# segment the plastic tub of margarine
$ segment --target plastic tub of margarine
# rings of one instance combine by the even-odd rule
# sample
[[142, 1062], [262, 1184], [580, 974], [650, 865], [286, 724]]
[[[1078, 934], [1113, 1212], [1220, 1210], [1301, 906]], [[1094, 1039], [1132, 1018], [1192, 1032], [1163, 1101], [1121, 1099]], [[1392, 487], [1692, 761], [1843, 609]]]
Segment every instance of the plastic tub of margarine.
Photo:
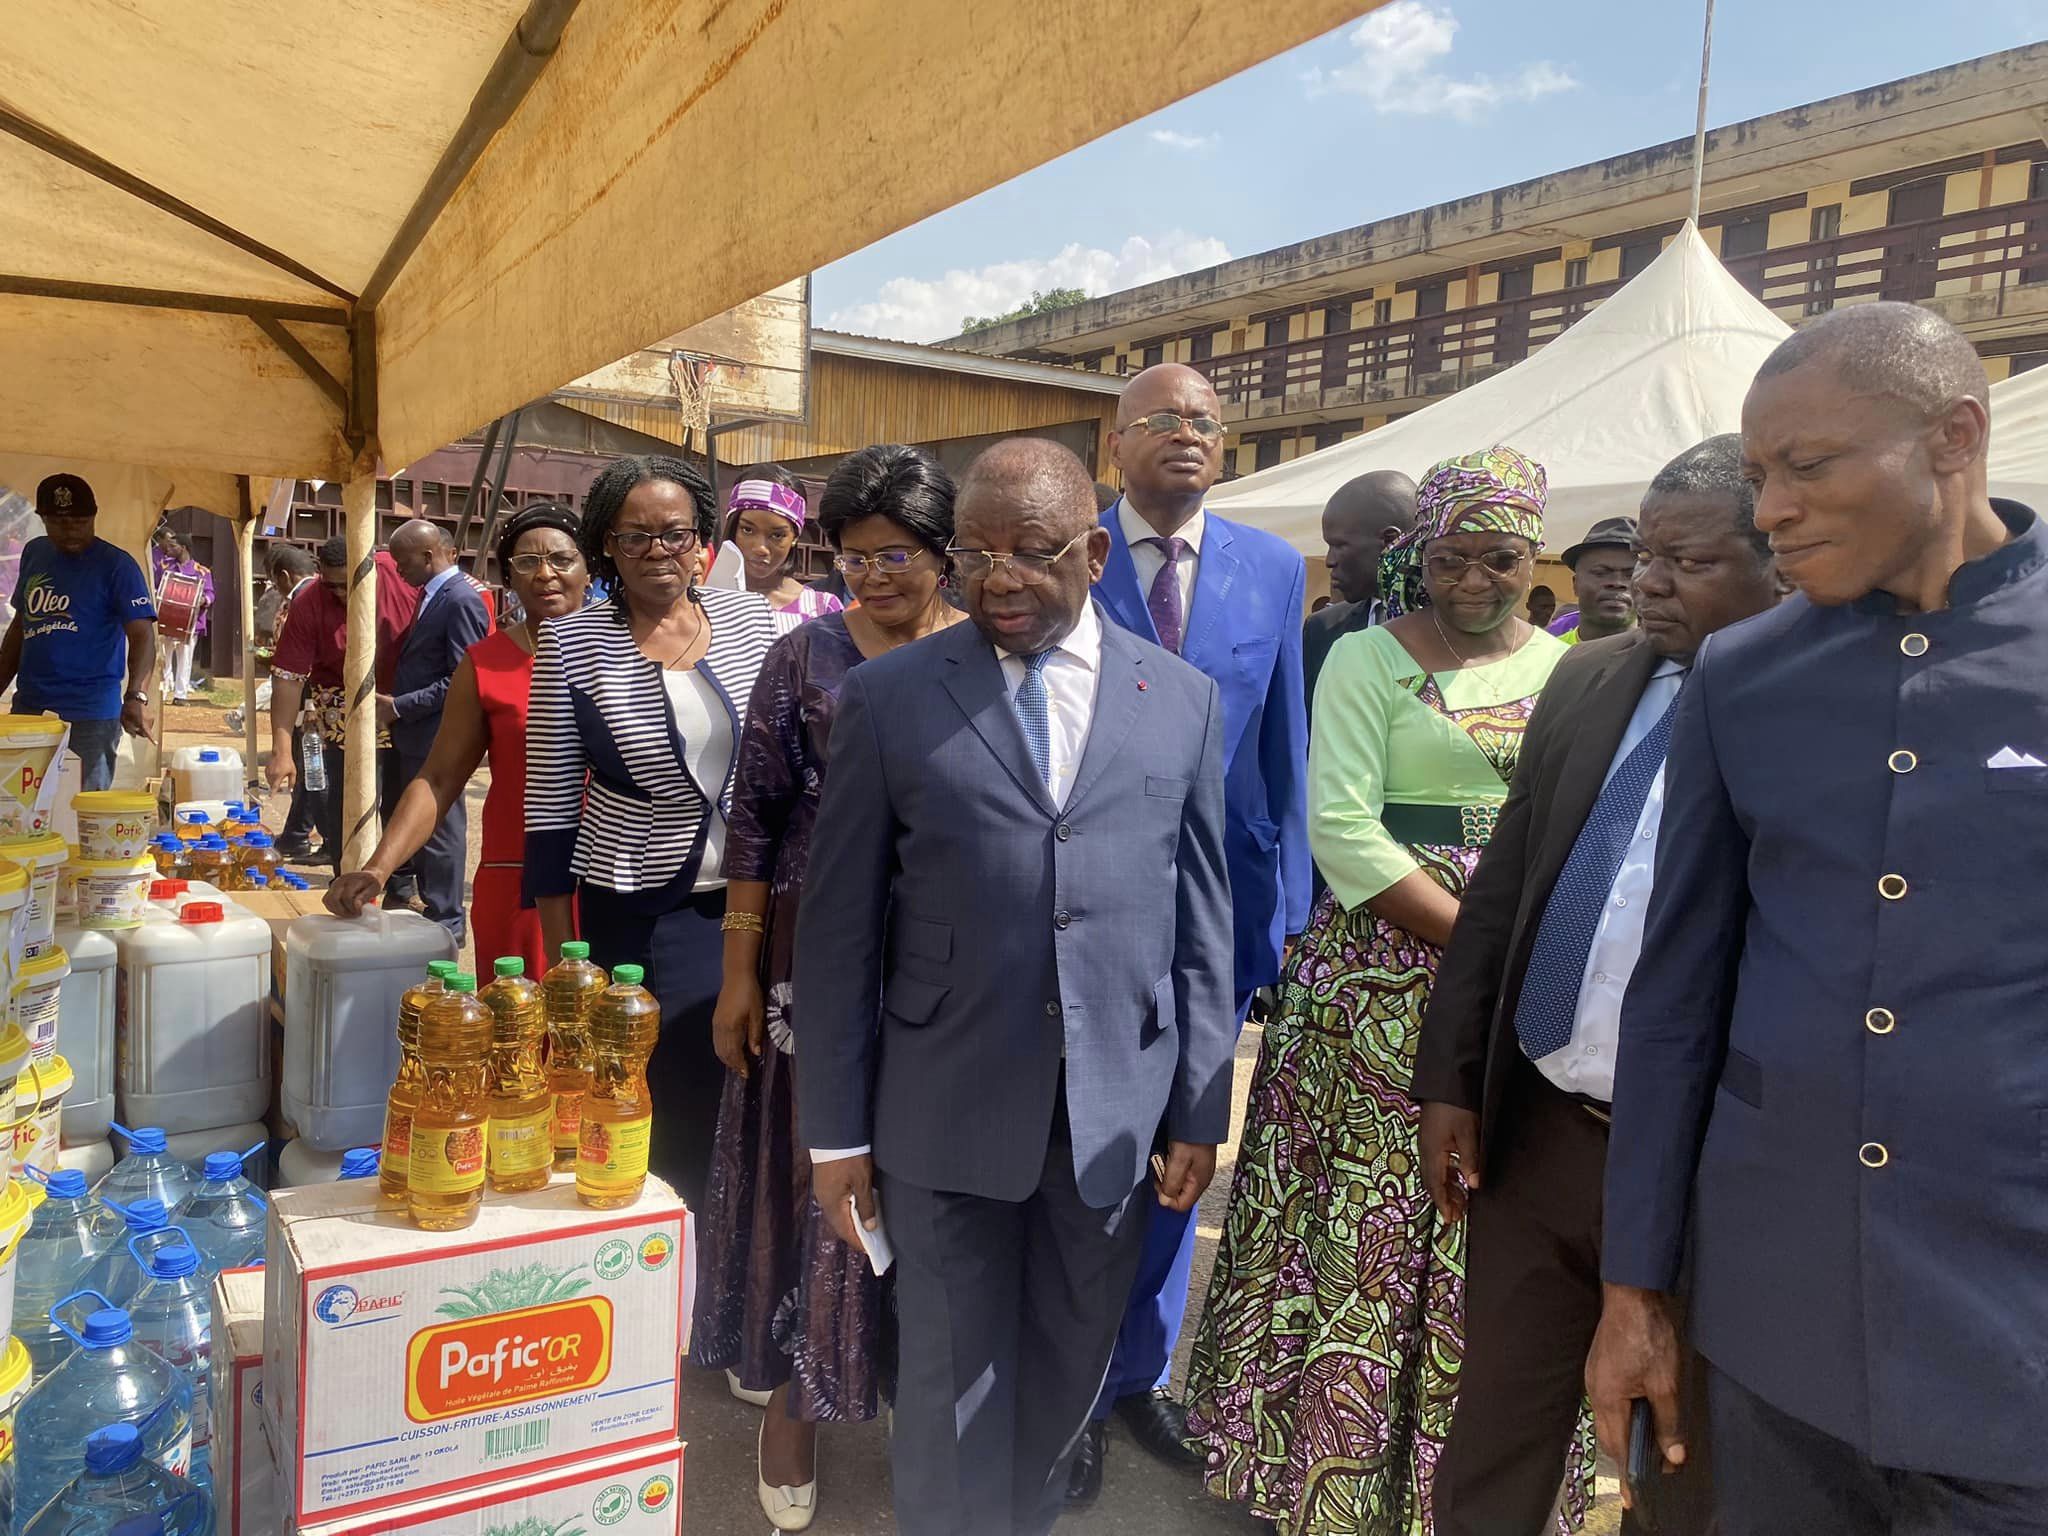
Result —
[[4, 1190], [0, 1190], [0, 1338], [11, 1344], [16, 1265], [22, 1236], [30, 1225], [31, 1203], [24, 1180], [10, 1178]]
[[132, 861], [147, 853], [150, 835], [156, 830], [156, 802], [153, 796], [141, 791], [99, 790], [82, 792], [74, 796], [72, 804], [78, 820], [80, 857], [84, 862]]
[[13, 984], [22, 962], [23, 935], [29, 891], [29, 872], [11, 860], [0, 857], [0, 988], [4, 988], [4, 995], [11, 998]]
[[10, 1337], [4, 1353], [0, 1353], [0, 1463], [10, 1462], [14, 1449], [14, 1425], [16, 1410], [31, 1386], [32, 1359], [24, 1342]]
[[147, 915], [149, 887], [157, 875], [153, 859], [144, 855], [124, 860], [82, 860], [75, 866], [77, 910], [76, 921], [81, 928], [102, 929], [124, 929], [139, 926]]
[[[7, 1111], [4, 1122], [4, 1133], [0, 1133], [0, 1179], [12, 1178], [14, 1169], [16, 1144], [39, 1106], [33, 1086], [41, 1076], [34, 1063], [30, 1044], [17, 1025], [9, 1021], [0, 1026], [0, 1111]], [[19, 1107], [24, 1090], [31, 1094], [26, 1111]]]
[[12, 1144], [15, 1168], [34, 1167], [47, 1173], [59, 1167], [62, 1103], [76, 1080], [71, 1066], [63, 1055], [55, 1055], [45, 1064], [30, 1060], [16, 1080]]
[[29, 874], [29, 894], [25, 909], [23, 942], [26, 949], [33, 950], [52, 941], [57, 915], [57, 888], [59, 875], [70, 856], [69, 848], [62, 838], [52, 831], [13, 837], [0, 837], [0, 856], [21, 865]]
[[47, 1063], [57, 1050], [63, 986], [71, 971], [67, 951], [54, 941], [24, 961], [9, 1003], [14, 1020], [29, 1040], [36, 1060]]
[[68, 739], [68, 726], [53, 714], [0, 716], [0, 834], [11, 835], [43, 831], [51, 827], [57, 777], [51, 774]]

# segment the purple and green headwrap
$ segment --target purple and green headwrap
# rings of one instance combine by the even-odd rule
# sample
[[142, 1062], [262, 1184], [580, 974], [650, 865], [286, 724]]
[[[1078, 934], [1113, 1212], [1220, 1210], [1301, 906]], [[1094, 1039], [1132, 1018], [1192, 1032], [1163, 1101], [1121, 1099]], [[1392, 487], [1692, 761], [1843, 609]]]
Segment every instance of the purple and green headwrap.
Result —
[[804, 527], [807, 515], [806, 503], [801, 493], [768, 480], [751, 479], [738, 482], [730, 493], [727, 510], [728, 516], [743, 510], [763, 510], [781, 516], [800, 530]]
[[1417, 491], [1417, 522], [1382, 554], [1379, 592], [1391, 613], [1414, 611], [1429, 605], [1423, 552], [1429, 542], [1458, 532], [1503, 532], [1526, 538], [1536, 550], [1542, 547], [1543, 517], [1547, 493], [1547, 474], [1541, 464], [1509, 447], [1497, 446], [1443, 461], [1428, 471]]

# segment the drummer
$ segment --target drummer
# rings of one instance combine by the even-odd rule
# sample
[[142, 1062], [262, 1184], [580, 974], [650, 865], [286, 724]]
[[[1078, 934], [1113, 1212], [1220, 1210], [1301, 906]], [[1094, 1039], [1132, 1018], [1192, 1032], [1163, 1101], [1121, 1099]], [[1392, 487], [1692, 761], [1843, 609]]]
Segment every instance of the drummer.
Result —
[[0, 646], [0, 692], [14, 685], [14, 714], [55, 713], [70, 725], [70, 750], [81, 759], [81, 788], [89, 790], [111, 787], [122, 733], [150, 738], [146, 717], [147, 683], [156, 662], [155, 609], [144, 574], [132, 555], [96, 537], [97, 502], [89, 483], [74, 474], [55, 474], [39, 482], [34, 507], [46, 530], [22, 550], [12, 618]]

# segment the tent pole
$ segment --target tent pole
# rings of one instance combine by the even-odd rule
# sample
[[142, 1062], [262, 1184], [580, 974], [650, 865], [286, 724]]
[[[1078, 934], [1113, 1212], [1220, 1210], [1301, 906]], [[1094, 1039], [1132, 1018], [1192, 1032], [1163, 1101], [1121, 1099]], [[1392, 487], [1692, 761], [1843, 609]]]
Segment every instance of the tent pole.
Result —
[[258, 732], [256, 723], [257, 667], [254, 621], [255, 603], [253, 582], [255, 577], [254, 549], [257, 520], [251, 501], [251, 488], [248, 476], [238, 476], [240, 515], [236, 527], [240, 569], [239, 602], [243, 641], [242, 694], [245, 774], [250, 785], [261, 783], [263, 778], [257, 766]]
[[1710, 65], [1714, 15], [1714, 0], [1706, 0], [1695, 136], [1693, 150], [1693, 172], [1689, 218], [1696, 228], [1701, 214], [1703, 186], [1704, 156], [1706, 147]]
[[347, 611], [347, 641], [343, 672], [347, 711], [343, 777], [339, 785], [330, 784], [330, 793], [342, 794], [344, 844], [339, 868], [345, 872], [361, 869], [374, 849], [378, 831], [375, 668], [377, 627], [376, 510], [376, 459], [368, 450], [357, 455], [343, 489], [343, 509], [350, 577]]

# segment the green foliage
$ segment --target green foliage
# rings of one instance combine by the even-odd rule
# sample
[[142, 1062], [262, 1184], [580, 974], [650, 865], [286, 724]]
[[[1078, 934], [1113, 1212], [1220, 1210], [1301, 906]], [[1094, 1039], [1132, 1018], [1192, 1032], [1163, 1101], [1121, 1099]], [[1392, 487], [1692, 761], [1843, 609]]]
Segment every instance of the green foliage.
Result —
[[507, 1526], [491, 1526], [483, 1536], [588, 1536], [583, 1527], [577, 1523], [577, 1517], [567, 1518], [558, 1525], [550, 1525], [537, 1517], [529, 1516], [514, 1524]]
[[445, 1287], [442, 1294], [454, 1298], [436, 1309], [436, 1315], [458, 1319], [490, 1315], [570, 1299], [589, 1288], [590, 1280], [579, 1275], [583, 1265], [559, 1271], [537, 1262], [515, 1270], [492, 1270], [475, 1288]]
[[961, 323], [961, 334], [973, 334], [1016, 320], [1085, 303], [1089, 295], [1079, 288], [1056, 288], [1045, 292], [1034, 291], [1030, 299], [1012, 310], [988, 317], [966, 316]]

